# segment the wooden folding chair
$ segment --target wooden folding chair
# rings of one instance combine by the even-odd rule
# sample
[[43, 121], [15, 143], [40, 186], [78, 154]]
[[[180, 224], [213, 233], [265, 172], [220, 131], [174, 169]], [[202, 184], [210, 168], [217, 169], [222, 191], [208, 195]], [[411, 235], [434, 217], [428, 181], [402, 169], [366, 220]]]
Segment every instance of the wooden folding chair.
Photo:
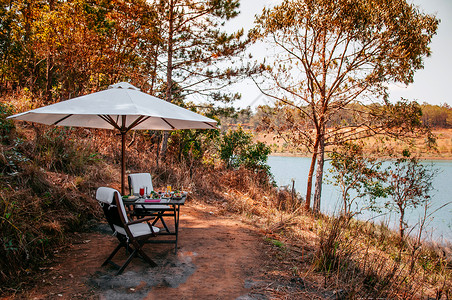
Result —
[[[102, 265], [103, 267], [108, 263], [119, 269], [116, 275], [121, 274], [133, 258], [139, 256], [153, 267], [158, 265], [144, 253], [142, 249], [143, 245], [152, 237], [156, 236], [159, 231], [159, 228], [152, 226], [149, 222], [154, 218], [143, 218], [132, 221], [129, 221], [125, 209], [120, 193], [114, 189], [106, 187], [99, 187], [96, 192], [96, 198], [101, 205], [105, 214], [107, 220], [115, 235], [119, 241], [118, 245]], [[111, 260], [122, 247], [124, 247], [130, 254], [125, 263], [121, 266], [118, 265]]]

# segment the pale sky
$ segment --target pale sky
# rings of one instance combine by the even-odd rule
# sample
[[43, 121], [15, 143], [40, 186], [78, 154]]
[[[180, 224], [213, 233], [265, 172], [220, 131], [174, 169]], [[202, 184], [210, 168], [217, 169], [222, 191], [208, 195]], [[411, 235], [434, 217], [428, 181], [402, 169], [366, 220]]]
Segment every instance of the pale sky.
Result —
[[[452, 85], [452, 0], [408, 0], [409, 3], [413, 3], [418, 6], [424, 13], [433, 14], [441, 20], [436, 36], [434, 36], [431, 45], [432, 55], [424, 60], [424, 69], [416, 71], [414, 83], [406, 87], [403, 84], [390, 86], [390, 98], [395, 101], [399, 100], [401, 97], [411, 100], [416, 100], [420, 103], [426, 102], [432, 104], [438, 105], [446, 103], [452, 107], [452, 95], [448, 92]], [[254, 15], [260, 14], [264, 6], [267, 6], [280, 1], [276, 0], [264, 0], [260, 1], [242, 0], [240, 8], [240, 15], [227, 23], [228, 31], [232, 29], [244, 28], [245, 32], [252, 28], [254, 20]], [[242, 93], [242, 99], [237, 102], [236, 106], [244, 108], [249, 105], [254, 106], [265, 104], [269, 104], [269, 99], [262, 95], [251, 80], [242, 82], [233, 86], [230, 90]], [[265, 56], [265, 49], [260, 48], [253, 50], [256, 59], [261, 56]]]
[[410, 100], [418, 100], [419, 103], [425, 102], [438, 105], [444, 103], [452, 106], [452, 96], [449, 89], [452, 84], [452, 0], [414, 0], [409, 1], [419, 6], [425, 13], [434, 14], [441, 20], [437, 32], [430, 45], [432, 51], [432, 55], [424, 60], [424, 69], [416, 71], [414, 83], [406, 87], [401, 86], [397, 87], [393, 86], [391, 89], [391, 95], [393, 99], [400, 99], [401, 96]]

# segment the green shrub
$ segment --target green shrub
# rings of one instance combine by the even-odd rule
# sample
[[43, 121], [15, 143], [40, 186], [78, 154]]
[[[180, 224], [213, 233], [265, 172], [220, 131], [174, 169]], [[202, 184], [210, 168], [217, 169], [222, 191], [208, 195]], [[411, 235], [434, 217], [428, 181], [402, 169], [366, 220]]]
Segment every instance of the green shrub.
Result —
[[235, 130], [230, 130], [222, 136], [219, 149], [220, 153], [220, 157], [227, 166], [229, 168], [236, 168], [243, 166], [251, 170], [257, 171], [262, 170], [269, 171], [269, 168], [266, 163], [268, 156], [271, 152], [271, 148], [261, 142], [253, 143], [253, 134], [245, 132], [240, 126]]
[[219, 132], [218, 130], [178, 130], [172, 132], [170, 137], [169, 144], [169, 149], [180, 162], [183, 158], [187, 161], [202, 161], [205, 155], [205, 153], [212, 149], [214, 144], [218, 138]]

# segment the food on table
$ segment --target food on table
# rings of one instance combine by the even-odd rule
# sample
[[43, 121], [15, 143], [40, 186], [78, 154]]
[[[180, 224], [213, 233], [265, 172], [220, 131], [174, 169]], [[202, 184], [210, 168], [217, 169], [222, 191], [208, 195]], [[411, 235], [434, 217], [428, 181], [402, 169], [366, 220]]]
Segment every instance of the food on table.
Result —
[[160, 198], [160, 194], [154, 191], [151, 191], [150, 198], [153, 199], [158, 199]]
[[173, 195], [174, 198], [182, 198], [184, 195], [185, 194], [181, 191], [180, 190], [176, 190]]

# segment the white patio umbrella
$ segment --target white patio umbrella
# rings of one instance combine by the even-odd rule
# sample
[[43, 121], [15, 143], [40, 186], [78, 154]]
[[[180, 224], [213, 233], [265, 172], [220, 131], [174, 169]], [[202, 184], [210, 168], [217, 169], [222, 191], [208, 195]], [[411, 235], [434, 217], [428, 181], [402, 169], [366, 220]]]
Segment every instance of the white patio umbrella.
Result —
[[110, 129], [117, 130], [121, 133], [122, 143], [121, 188], [121, 193], [124, 194], [125, 182], [125, 135], [129, 130], [166, 130], [189, 129], [215, 129], [217, 122], [211, 119], [163, 100], [142, 92], [129, 83], [122, 82], [110, 86], [106, 90], [71, 99], [11, 116], [8, 118], [50, 125]]

